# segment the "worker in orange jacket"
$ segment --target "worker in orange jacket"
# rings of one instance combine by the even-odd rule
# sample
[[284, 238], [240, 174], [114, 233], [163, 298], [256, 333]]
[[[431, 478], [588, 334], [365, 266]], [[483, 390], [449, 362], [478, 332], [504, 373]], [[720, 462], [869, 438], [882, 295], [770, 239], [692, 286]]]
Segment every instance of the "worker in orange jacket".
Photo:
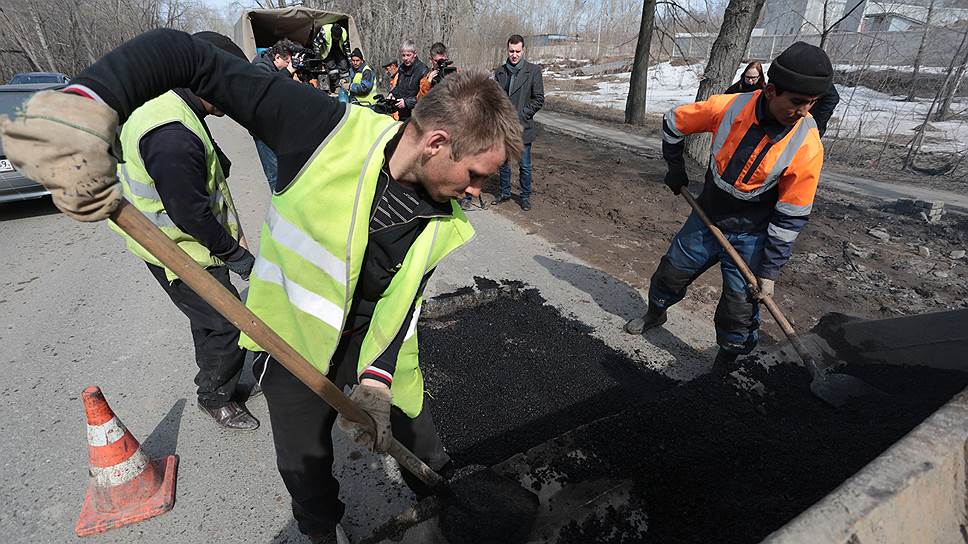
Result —
[[748, 264], [759, 282], [750, 290], [738, 269], [695, 213], [691, 215], [676, 236], [651, 279], [647, 313], [626, 323], [625, 331], [636, 335], [665, 323], [667, 309], [684, 297], [687, 286], [718, 261], [724, 280], [722, 294], [714, 317], [719, 351], [713, 367], [727, 371], [739, 355], [749, 354], [757, 344], [759, 321], [758, 299], [772, 294], [781, 269], [791, 256], [793, 243], [806, 224], [813, 205], [823, 161], [823, 149], [816, 123], [808, 111], [831, 86], [833, 70], [829, 59], [823, 49], [798, 41], [778, 56], [768, 70], [769, 81], [764, 89], [748, 93], [712, 96], [708, 100], [676, 107], [665, 115], [663, 123], [663, 155], [669, 165], [665, 183], [677, 194], [689, 184], [683, 155], [685, 135], [707, 132], [712, 133], [712, 144], [702, 192], [698, 198], [700, 205]]

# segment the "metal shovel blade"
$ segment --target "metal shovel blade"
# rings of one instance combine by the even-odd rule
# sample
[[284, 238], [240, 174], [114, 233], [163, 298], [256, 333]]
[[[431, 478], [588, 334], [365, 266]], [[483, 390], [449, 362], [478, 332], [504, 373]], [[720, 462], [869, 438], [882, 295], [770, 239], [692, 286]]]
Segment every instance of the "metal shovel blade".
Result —
[[887, 396], [884, 392], [856, 377], [846, 374], [833, 372], [828, 369], [820, 369], [813, 360], [806, 362], [812, 376], [810, 387], [812, 393], [819, 398], [834, 407], [838, 408], [843, 406], [852, 398], [868, 396]]

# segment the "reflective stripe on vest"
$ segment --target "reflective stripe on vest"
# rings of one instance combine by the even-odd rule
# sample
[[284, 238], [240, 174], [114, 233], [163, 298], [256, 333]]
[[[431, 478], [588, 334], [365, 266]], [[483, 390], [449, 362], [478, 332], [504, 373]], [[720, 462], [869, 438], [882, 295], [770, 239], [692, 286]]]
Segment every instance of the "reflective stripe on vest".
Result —
[[[171, 123], [179, 123], [198, 137], [204, 148], [207, 170], [206, 189], [209, 194], [210, 207], [215, 218], [233, 238], [238, 238], [239, 220], [211, 140], [202, 122], [186, 103], [176, 94], [170, 91], [146, 103], [133, 112], [122, 128], [121, 139], [124, 155], [128, 161], [118, 165], [118, 174], [124, 194], [132, 204], [201, 266], [206, 267], [222, 265], [221, 261], [213, 256], [208, 249], [197, 240], [177, 227], [171, 219], [155, 186], [143, 163], [140, 152], [140, 144], [143, 137], [156, 128]], [[130, 251], [147, 262], [164, 267], [161, 262], [109, 221], [111, 228], [123, 236]], [[178, 277], [173, 271], [166, 269], [166, 275], [171, 282]]]
[[784, 145], [783, 149], [761, 185], [750, 191], [743, 190], [727, 182], [722, 178], [717, 165], [717, 156], [725, 144], [736, 119], [747, 106], [755, 108], [755, 103], [751, 100], [760, 93], [743, 93], [737, 95], [726, 110], [713, 138], [710, 154], [709, 170], [715, 183], [719, 188], [740, 200], [750, 200], [772, 189], [778, 182], [780, 175], [791, 163], [798, 150], [804, 142], [811, 128], [816, 128], [816, 124], [813, 118], [808, 116], [800, 119], [797, 123], [776, 145]]
[[[246, 305], [322, 374], [326, 374], [345, 327], [361, 273], [368, 240], [369, 215], [384, 162], [384, 150], [400, 125], [389, 118], [357, 105], [348, 105], [336, 129], [330, 133], [290, 185], [281, 193], [274, 195], [261, 231], [258, 257], [252, 273]], [[418, 297], [426, 273], [438, 264], [442, 258], [474, 236], [458, 205], [452, 200], [453, 217], [431, 219], [414, 241], [402, 264], [375, 305], [356, 363], [358, 373], [387, 350], [394, 336], [405, 330], [405, 339], [397, 357], [397, 365], [392, 384], [393, 404], [413, 418], [422, 410], [423, 381], [419, 366], [416, 326], [420, 310], [407, 322], [410, 307], [422, 305]], [[262, 349], [243, 332], [239, 342], [242, 347], [258, 351]]]

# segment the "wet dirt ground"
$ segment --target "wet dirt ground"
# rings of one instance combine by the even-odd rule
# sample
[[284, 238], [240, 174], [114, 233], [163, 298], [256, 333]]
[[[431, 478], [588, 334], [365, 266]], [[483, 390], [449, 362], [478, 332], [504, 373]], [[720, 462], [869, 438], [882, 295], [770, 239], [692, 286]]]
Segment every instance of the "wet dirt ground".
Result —
[[[799, 367], [781, 366], [767, 370], [752, 359], [744, 363], [744, 374], [764, 384], [763, 394], [737, 388], [730, 378], [710, 373], [680, 385], [629, 360], [588, 334], [584, 325], [564, 318], [534, 291], [527, 291], [521, 298], [506, 298], [421, 323], [421, 348], [427, 386], [441, 437], [458, 464], [492, 464], [583, 424], [572, 436], [582, 455], [549, 458], [550, 473], [534, 475], [542, 486], [549, 478], [573, 484], [601, 477], [626, 477], [634, 482], [628, 507], [566, 527], [559, 543], [703, 542], [742, 543], [757, 542], [817, 501], [923, 420], [968, 383], [968, 374], [917, 367], [861, 366], [845, 369], [884, 391], [889, 396], [857, 400], [836, 411], [810, 394], [808, 373]], [[647, 529], [643, 535], [633, 522], [633, 511], [645, 513]]]
[[[791, 261], [785, 266], [777, 283], [776, 300], [798, 330], [807, 330], [828, 312], [838, 311], [869, 319], [968, 307], [968, 258], [950, 259], [952, 252], [968, 248], [968, 217], [947, 213], [939, 224], [929, 225], [918, 218], [895, 214], [890, 206], [875, 205], [851, 194], [826, 191], [817, 199], [810, 222], [797, 240]], [[658, 153], [646, 156], [546, 132], [540, 135], [533, 149], [534, 179], [533, 210], [525, 212], [513, 201], [489, 209], [508, 216], [517, 223], [637, 289], [645, 291], [657, 263], [688, 214], [689, 206], [660, 183], [666, 168]], [[715, 266], [694, 284], [682, 304], [711, 319], [719, 297], [721, 280]], [[694, 192], [700, 189], [703, 171], [694, 163], [689, 170]], [[764, 330], [775, 338], [780, 337], [780, 331], [764, 311]], [[890, 238], [884, 242], [867, 234], [872, 227], [885, 230]], [[485, 184], [486, 191], [494, 195], [499, 191], [496, 178]], [[515, 168], [514, 193], [518, 192]]]

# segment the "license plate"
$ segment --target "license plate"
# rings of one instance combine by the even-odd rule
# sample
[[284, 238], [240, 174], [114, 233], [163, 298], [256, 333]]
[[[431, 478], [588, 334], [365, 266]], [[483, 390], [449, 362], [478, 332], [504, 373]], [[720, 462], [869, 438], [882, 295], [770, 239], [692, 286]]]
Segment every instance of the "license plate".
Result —
[[0, 172], [7, 172], [14, 171], [14, 168], [8, 159], [0, 159]]

